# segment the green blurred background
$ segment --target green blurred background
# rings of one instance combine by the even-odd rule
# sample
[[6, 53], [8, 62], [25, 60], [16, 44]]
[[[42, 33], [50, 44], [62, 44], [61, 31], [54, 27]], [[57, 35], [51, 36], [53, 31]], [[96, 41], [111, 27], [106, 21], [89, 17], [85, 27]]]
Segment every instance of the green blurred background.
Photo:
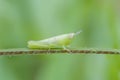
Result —
[[[107, 49], [119, 49], [120, 47], [120, 10], [119, 0], [0, 0], [0, 49], [15, 48], [23, 48], [27, 47], [27, 40], [38, 40], [58, 35], [77, 31], [82, 30], [83, 32], [72, 41], [71, 47], [80, 49], [83, 48]], [[9, 56], [0, 56], [0, 80], [120, 80], [120, 55], [112, 55], [82, 54], [48, 54], [46, 55], [31, 55]]]

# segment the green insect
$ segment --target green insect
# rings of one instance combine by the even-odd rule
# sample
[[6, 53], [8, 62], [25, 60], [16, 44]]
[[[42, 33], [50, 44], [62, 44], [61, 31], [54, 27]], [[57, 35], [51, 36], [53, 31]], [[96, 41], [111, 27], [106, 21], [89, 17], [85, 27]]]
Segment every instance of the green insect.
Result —
[[28, 48], [35, 49], [51, 49], [62, 48], [66, 49], [66, 46], [67, 48], [70, 44], [74, 36], [78, 35], [78, 33], [79, 35], [81, 31], [74, 33], [70, 33], [57, 36], [42, 40], [36, 41], [28, 41]]

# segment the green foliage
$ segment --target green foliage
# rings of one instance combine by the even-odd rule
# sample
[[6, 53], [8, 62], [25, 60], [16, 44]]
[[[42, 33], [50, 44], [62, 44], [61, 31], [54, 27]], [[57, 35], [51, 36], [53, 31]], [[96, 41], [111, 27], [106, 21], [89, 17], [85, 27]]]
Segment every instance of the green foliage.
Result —
[[[72, 32], [75, 32], [81, 30], [83, 31], [80, 35], [79, 37], [76, 37], [71, 45], [71, 47], [80, 48], [86, 48], [119, 49], [120, 47], [120, 30], [120, 25], [119, 21], [120, 17], [119, 10], [119, 1], [117, 0], [0, 0], [0, 47], [1, 49], [14, 48], [20, 48], [27, 47], [27, 41], [30, 40], [38, 40], [61, 34]], [[120, 68], [120, 56], [118, 55], [88, 55], [74, 54], [70, 55], [66, 54], [55, 54], [49, 55], [38, 55], [32, 56], [34, 55], [11, 56], [13, 57], [7, 56], [1, 56], [0, 59], [0, 80], [119, 80], [120, 78], [119, 70]]]

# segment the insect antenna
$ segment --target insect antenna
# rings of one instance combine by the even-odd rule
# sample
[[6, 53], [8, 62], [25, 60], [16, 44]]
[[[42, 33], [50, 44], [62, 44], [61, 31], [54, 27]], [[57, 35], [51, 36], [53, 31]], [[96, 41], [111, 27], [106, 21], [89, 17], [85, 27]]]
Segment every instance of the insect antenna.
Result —
[[75, 35], [78, 35], [83, 31], [81, 30], [77, 32], [76, 31]]

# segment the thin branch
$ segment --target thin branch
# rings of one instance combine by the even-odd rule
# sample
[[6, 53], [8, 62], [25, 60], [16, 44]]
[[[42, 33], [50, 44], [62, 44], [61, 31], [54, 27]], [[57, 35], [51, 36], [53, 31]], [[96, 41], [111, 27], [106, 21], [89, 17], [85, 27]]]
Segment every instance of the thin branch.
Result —
[[101, 50], [89, 49], [75, 50], [56, 50], [58, 49], [54, 50], [50, 49], [52, 50], [46, 50], [42, 49], [44, 50], [36, 49], [32, 49], [34, 50], [28, 49], [3, 49], [5, 50], [0, 50], [0, 55], [14, 55], [27, 54], [56, 54], [54, 53], [58, 54], [56, 53], [62, 53], [75, 54], [120, 54], [120, 50]]

